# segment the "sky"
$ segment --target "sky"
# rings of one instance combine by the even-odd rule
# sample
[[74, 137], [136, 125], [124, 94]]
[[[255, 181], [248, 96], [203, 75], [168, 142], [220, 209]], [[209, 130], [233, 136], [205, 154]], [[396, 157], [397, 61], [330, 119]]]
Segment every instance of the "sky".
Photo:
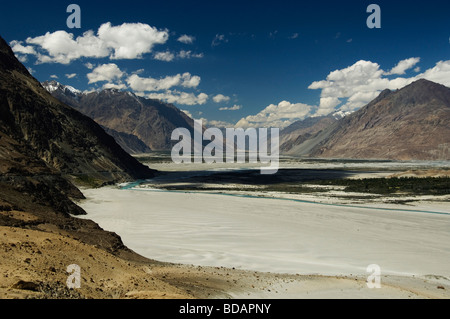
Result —
[[[450, 1], [423, 1], [291, 1], [233, 1], [132, 1], [18, 1], [4, 3], [0, 15], [0, 34], [12, 47], [17, 57], [39, 81], [55, 80], [83, 91], [89, 91], [113, 88], [130, 91], [140, 96], [159, 99], [174, 104], [196, 119], [203, 119], [205, 125], [223, 127], [283, 127], [307, 117], [326, 115], [336, 112], [347, 113], [357, 110], [372, 100], [384, 89], [397, 90], [422, 77], [450, 87]], [[69, 4], [77, 4], [80, 9], [80, 28], [70, 28], [66, 21], [74, 11], [66, 12]], [[367, 22], [373, 11], [367, 12], [369, 4], [377, 4], [380, 9], [380, 28], [369, 28]]]

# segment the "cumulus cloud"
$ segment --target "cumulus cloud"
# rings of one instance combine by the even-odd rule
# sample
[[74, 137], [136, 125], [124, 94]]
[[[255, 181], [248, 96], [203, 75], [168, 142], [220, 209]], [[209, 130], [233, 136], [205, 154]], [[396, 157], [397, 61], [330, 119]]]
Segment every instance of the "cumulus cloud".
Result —
[[[140, 59], [144, 54], [152, 52], [153, 47], [158, 44], [163, 44], [167, 42], [169, 35], [168, 30], [159, 30], [146, 24], [138, 23], [125, 23], [119, 26], [112, 26], [109, 22], [101, 25], [96, 34], [91, 30], [87, 31], [77, 38], [72, 34], [62, 30], [56, 31], [52, 33], [48, 32], [44, 35], [26, 39], [27, 47], [22, 46], [20, 42], [15, 42], [16, 49], [26, 54], [32, 54], [36, 56], [38, 63], [53, 63], [68, 64], [72, 61], [83, 57], [94, 58], [103, 58], [108, 57], [113, 60], [120, 59]], [[33, 44], [37, 48], [32, 48]]]
[[123, 77], [125, 73], [121, 71], [117, 65], [113, 63], [109, 63], [111, 64], [107, 64], [101, 65], [95, 68], [91, 73], [87, 74], [87, 76], [89, 80], [89, 84], [106, 81], [107, 82], [111, 82], [119, 79]]
[[382, 77], [387, 73], [381, 69], [379, 64], [369, 61], [361, 60], [349, 67], [331, 72], [325, 80], [314, 82], [309, 86], [309, 89], [321, 89], [321, 96], [319, 108], [317, 110], [317, 115], [326, 115], [335, 110], [333, 109], [341, 103], [337, 102], [342, 100], [344, 104], [340, 108], [345, 111], [353, 111], [363, 106], [375, 98], [383, 89], [398, 89], [412, 82], [414, 80], [403, 78], [398, 78], [391, 80]]
[[315, 115], [318, 116], [328, 115], [334, 111], [336, 106], [338, 106], [341, 102], [338, 98], [334, 97], [322, 97], [320, 100], [320, 106]]
[[177, 40], [178, 41], [185, 44], [191, 44], [195, 41], [195, 37], [191, 36], [185, 34], [185, 35], [180, 36]]
[[75, 78], [77, 75], [76, 73], [71, 73], [73, 74], [65, 74], [65, 76], [69, 79]]
[[222, 95], [224, 94], [219, 94], [215, 96], [214, 95], [213, 100], [216, 104], [217, 103], [227, 102], [230, 101], [230, 97], [226, 96]]
[[[337, 112], [339, 114], [348, 114], [366, 105], [378, 96], [385, 89], [395, 90], [400, 89], [420, 79], [426, 79], [450, 87], [450, 60], [437, 62], [435, 66], [419, 74], [408, 78], [404, 77], [389, 78], [386, 76], [405, 72], [410, 69], [415, 67], [420, 60], [418, 57], [400, 61], [389, 73], [383, 70], [378, 63], [361, 60], [348, 67], [331, 72], [325, 80], [313, 82], [308, 89], [321, 90], [320, 103], [317, 107], [301, 103], [294, 104], [286, 101], [281, 102], [277, 105], [272, 104], [256, 115], [251, 115], [241, 119], [235, 126], [244, 128], [253, 127], [276, 127], [283, 128], [292, 123], [310, 116], [321, 116]], [[420, 72], [420, 68], [416, 67], [413, 71]]]
[[201, 105], [205, 104], [208, 100], [208, 95], [204, 93], [201, 93], [197, 95], [193, 93], [182, 92], [175, 90], [168, 90], [162, 93], [151, 93], [144, 95], [148, 98], [161, 100], [170, 103], [174, 103], [184, 105]]
[[401, 75], [405, 74], [407, 70], [414, 68], [415, 73], [420, 72], [420, 67], [415, 67], [420, 61], [420, 58], [409, 58], [401, 61], [392, 69], [388, 72], [383, 71], [379, 64], [369, 61], [361, 60], [349, 67], [331, 72], [325, 80], [314, 82], [309, 86], [309, 89], [321, 89], [321, 95], [320, 104], [316, 111], [316, 115], [326, 115], [331, 113], [337, 109], [341, 111], [350, 112], [354, 111], [369, 103], [379, 95], [385, 89], [395, 90], [400, 89], [420, 79], [425, 79], [448, 86], [450, 86], [450, 61], [439, 61], [434, 67], [429, 69], [424, 72], [411, 77], [398, 77], [390, 79], [386, 76], [393, 75]]
[[167, 52], [158, 52], [154, 54], [154, 59], [157, 60], [161, 61], [170, 62], [174, 60], [175, 56], [174, 54], [169, 51], [165, 51]]
[[242, 106], [238, 105], [235, 105], [231, 107], [222, 107], [218, 109], [221, 111], [234, 111], [242, 109]]
[[22, 43], [24, 42], [20, 41], [14, 41], [16, 40], [12, 41], [11, 41], [10, 45], [14, 53], [29, 54], [36, 54], [36, 52], [33, 46], [23, 46]]
[[235, 126], [239, 128], [260, 127], [269, 127], [284, 128], [296, 121], [303, 119], [310, 114], [312, 107], [302, 103], [296, 103], [294, 104], [287, 101], [283, 101], [276, 105], [273, 103], [256, 115], [247, 116], [246, 118], [242, 118]]
[[136, 74], [131, 75], [127, 80], [128, 85], [135, 91], [142, 92], [153, 92], [157, 91], [168, 90], [174, 87], [180, 86], [186, 88], [197, 88], [201, 81], [201, 78], [198, 76], [192, 76], [189, 72], [182, 74], [178, 74], [174, 76], [167, 76], [163, 78], [158, 79], [152, 78], [143, 78]]
[[125, 84], [121, 83], [116, 84], [114, 83], [107, 83], [103, 85], [102, 89], [112, 89], [123, 90], [127, 88], [127, 86]]
[[450, 87], [450, 60], [446, 60], [448, 61], [439, 61], [435, 66], [416, 76], [414, 79], [425, 79]]
[[58, 76], [56, 75], [50, 75], [50, 78], [54, 79], [58, 79]]
[[420, 62], [420, 58], [411, 58], [400, 61], [391, 71], [385, 74], [388, 75], [403, 75], [407, 72], [406, 71], [412, 68], [418, 63]]

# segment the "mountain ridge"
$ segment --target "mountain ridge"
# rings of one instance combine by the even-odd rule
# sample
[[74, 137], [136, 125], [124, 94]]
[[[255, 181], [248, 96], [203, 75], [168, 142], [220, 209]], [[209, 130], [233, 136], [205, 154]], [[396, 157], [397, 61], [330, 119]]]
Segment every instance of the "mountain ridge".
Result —
[[[194, 123], [192, 119], [172, 104], [165, 103], [161, 101], [140, 97], [131, 92], [114, 89], [107, 89], [99, 91], [89, 92], [82, 92], [75, 89], [71, 90], [66, 86], [56, 81], [46, 81], [41, 84], [55, 97], [93, 119], [101, 125], [116, 132], [134, 136], [141, 141], [151, 150], [170, 150], [174, 144], [171, 140], [171, 134], [176, 128], [183, 127], [193, 132]], [[126, 136], [123, 135], [117, 140], [123, 148], [130, 148], [131, 141], [128, 140]]]
[[427, 80], [422, 79], [396, 91], [385, 90], [375, 99], [359, 110], [332, 124], [312, 138], [301, 142], [290, 149], [287, 154], [313, 157], [338, 158], [377, 159], [404, 160], [450, 160], [449, 148], [450, 144], [450, 88]]

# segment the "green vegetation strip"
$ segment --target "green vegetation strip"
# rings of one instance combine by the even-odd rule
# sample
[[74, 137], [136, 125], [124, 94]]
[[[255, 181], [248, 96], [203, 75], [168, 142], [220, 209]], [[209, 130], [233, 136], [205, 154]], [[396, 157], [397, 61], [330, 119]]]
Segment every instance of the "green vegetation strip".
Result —
[[402, 195], [406, 194], [417, 195], [446, 195], [450, 194], [450, 177], [427, 177], [423, 178], [411, 177], [403, 177], [401, 178], [384, 178], [362, 179], [345, 179], [327, 180], [310, 182], [307, 184], [338, 186], [345, 186], [345, 192], [353, 192], [379, 194], [386, 195], [386, 194], [393, 195], [397, 194]]

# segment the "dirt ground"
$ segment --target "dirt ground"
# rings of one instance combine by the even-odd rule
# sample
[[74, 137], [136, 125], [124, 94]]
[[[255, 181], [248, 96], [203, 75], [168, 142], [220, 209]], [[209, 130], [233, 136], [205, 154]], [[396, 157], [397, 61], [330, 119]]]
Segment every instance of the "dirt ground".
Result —
[[[82, 243], [68, 235], [55, 234], [50, 232], [10, 227], [0, 227], [0, 299], [72, 299], [190, 299], [269, 298], [273, 299], [322, 298], [450, 298], [450, 288], [425, 279], [383, 278], [383, 289], [367, 289], [365, 278], [288, 275], [248, 271], [218, 267], [201, 267], [160, 263], [135, 256], [131, 252], [129, 258], [124, 259], [91, 245]], [[73, 264], [80, 266], [80, 289], [68, 289], [67, 281], [71, 273], [67, 272], [67, 267]], [[34, 218], [22, 213], [22, 218]]]

